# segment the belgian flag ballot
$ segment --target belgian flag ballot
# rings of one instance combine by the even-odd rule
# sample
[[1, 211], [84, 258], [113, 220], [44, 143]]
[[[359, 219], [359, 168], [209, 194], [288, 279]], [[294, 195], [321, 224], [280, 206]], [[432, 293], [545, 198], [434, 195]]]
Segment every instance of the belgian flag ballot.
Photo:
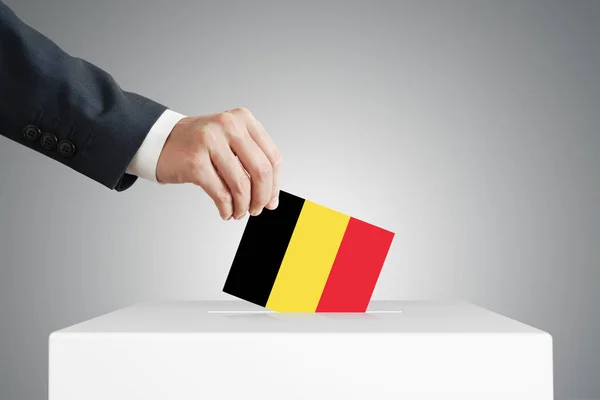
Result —
[[365, 312], [367, 308], [394, 236], [392, 232], [383, 229], [286, 192], [281, 190], [277, 210], [265, 210], [258, 216], [249, 218], [223, 289], [225, 293], [277, 312]]

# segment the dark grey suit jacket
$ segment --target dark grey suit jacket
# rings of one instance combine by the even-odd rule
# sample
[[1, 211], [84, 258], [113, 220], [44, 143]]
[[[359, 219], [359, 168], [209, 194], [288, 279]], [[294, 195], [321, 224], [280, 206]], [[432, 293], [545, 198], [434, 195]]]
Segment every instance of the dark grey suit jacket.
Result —
[[130, 187], [137, 178], [125, 172], [127, 168], [152, 126], [164, 111], [166, 107], [142, 96], [123, 90], [107, 72], [81, 59], [68, 55], [50, 40], [20, 20], [11, 9], [0, 0], [0, 134], [20, 144], [55, 160], [109, 188], [121, 191]]

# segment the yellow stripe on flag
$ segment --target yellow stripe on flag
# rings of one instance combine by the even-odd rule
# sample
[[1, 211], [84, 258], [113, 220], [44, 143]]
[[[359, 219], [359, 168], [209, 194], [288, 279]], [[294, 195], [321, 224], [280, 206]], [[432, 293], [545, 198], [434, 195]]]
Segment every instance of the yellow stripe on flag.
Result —
[[314, 312], [316, 309], [347, 227], [350, 217], [341, 213], [309, 201], [305, 201], [268, 300], [266, 307], [277, 312]]

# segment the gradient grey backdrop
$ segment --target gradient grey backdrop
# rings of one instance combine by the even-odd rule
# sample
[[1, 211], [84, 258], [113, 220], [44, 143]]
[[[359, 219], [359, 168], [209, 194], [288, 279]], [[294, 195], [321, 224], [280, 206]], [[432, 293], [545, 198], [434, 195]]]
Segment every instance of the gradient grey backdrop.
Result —
[[[26, 21], [69, 51], [111, 72], [124, 88], [147, 95], [185, 114], [204, 114], [242, 106], [251, 109], [271, 133], [285, 158], [282, 188], [395, 231], [397, 235], [375, 293], [378, 299], [459, 297], [552, 333], [555, 341], [556, 398], [600, 398], [600, 293], [600, 1], [454, 1], [338, 2], [150, 0], [10, 0], [6, 2]], [[52, 331], [139, 301], [159, 299], [223, 299], [221, 288], [246, 222], [223, 223], [206, 194], [191, 186], [167, 187], [141, 181], [125, 194], [114, 193], [48, 159], [0, 137], [0, 400], [43, 399], [47, 392], [47, 335]]]

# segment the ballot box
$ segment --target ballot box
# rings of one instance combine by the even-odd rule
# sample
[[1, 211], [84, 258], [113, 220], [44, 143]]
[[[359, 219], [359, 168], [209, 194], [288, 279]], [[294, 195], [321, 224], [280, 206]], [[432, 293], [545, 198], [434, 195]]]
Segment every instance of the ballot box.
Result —
[[249, 303], [233, 301], [215, 302], [163, 302], [133, 305], [52, 333], [49, 339], [49, 400], [399, 400], [438, 400], [442, 399], [479, 400], [505, 399], [548, 400], [553, 398], [553, 364], [552, 339], [549, 334], [504, 316], [465, 302], [422, 301], [371, 301], [367, 313], [274, 313]]

